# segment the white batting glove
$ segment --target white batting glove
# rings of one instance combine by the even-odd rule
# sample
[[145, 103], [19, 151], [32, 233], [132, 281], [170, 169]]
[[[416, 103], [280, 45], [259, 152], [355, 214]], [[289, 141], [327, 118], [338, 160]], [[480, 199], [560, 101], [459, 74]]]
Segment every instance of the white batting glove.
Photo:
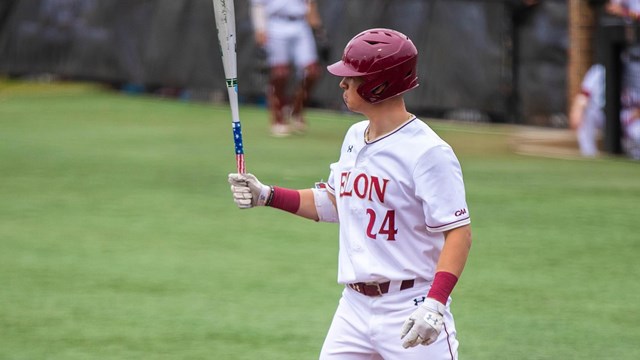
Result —
[[445, 305], [436, 300], [427, 297], [424, 302], [410, 316], [404, 323], [401, 334], [401, 339], [404, 339], [403, 346], [405, 348], [414, 347], [418, 345], [429, 345], [436, 341], [443, 327], [443, 315], [445, 311]]
[[234, 201], [240, 209], [245, 209], [257, 206], [264, 206], [271, 192], [271, 187], [263, 184], [253, 175], [248, 173], [246, 174], [232, 173], [228, 175], [228, 180], [231, 185], [231, 191], [233, 195]]

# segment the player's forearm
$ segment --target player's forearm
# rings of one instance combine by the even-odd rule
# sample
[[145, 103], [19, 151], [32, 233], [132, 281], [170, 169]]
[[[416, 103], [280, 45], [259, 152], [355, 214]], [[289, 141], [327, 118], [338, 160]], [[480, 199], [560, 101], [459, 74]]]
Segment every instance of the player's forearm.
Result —
[[471, 245], [471, 230], [470, 225], [466, 225], [451, 230], [445, 233], [445, 242], [436, 268], [436, 272], [441, 271], [449, 272], [457, 277], [461, 276], [463, 270], [467, 260]]
[[264, 9], [264, 4], [260, 3], [252, 3], [250, 11], [250, 15], [253, 27], [255, 32], [265, 32], [266, 30], [267, 17], [265, 7]]
[[270, 194], [264, 205], [283, 210], [302, 217], [316, 221], [320, 218], [318, 213], [317, 206], [312, 189], [306, 189], [296, 190], [273, 186], [272, 185]]
[[436, 272], [430, 290], [426, 297], [436, 300], [442, 304], [446, 304], [464, 268], [467, 259], [471, 244], [471, 233], [469, 224], [461, 227], [445, 232], [445, 243], [436, 267]]
[[258, 46], [262, 47], [266, 44], [267, 34], [267, 18], [266, 11], [262, 3], [254, 3], [251, 7], [251, 18], [254, 30], [254, 34], [255, 40]]
[[580, 125], [582, 121], [582, 117], [589, 100], [584, 94], [578, 94], [574, 99], [570, 109], [569, 116], [569, 124], [572, 129], [577, 129]]
[[313, 0], [309, 2], [309, 9], [307, 15], [307, 20], [310, 26], [314, 29], [318, 29], [322, 26], [322, 22], [318, 9], [317, 4], [315, 0]]
[[305, 189], [301, 190], [297, 190], [300, 195], [300, 206], [296, 214], [297, 215], [311, 220], [318, 221], [318, 215], [317, 210], [315, 204], [313, 192], [311, 189]]

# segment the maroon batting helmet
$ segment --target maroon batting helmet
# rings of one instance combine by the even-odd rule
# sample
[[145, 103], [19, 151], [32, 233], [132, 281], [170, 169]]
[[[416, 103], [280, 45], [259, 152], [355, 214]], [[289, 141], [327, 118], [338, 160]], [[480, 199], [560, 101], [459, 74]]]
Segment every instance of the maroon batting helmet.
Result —
[[405, 92], [418, 86], [418, 81], [416, 68], [417, 62], [417, 49], [407, 36], [395, 30], [380, 28], [376, 28], [363, 31], [354, 37], [346, 46], [341, 60], [327, 67], [328, 71], [333, 75], [345, 77], [360, 77], [364, 80], [357, 90], [358, 94], [369, 103], [376, 103]]

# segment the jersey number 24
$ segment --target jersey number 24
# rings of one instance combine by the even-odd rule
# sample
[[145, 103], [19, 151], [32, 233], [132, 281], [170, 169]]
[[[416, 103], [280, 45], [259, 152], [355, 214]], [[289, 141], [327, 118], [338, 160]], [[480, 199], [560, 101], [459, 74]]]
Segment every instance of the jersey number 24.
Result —
[[395, 210], [388, 210], [385, 215], [379, 227], [375, 233], [373, 232], [376, 225], [377, 214], [374, 210], [369, 208], [366, 211], [369, 218], [369, 222], [367, 226], [366, 233], [368, 237], [372, 239], [376, 239], [378, 235], [387, 235], [387, 241], [395, 241], [395, 236], [398, 231], [395, 227]]

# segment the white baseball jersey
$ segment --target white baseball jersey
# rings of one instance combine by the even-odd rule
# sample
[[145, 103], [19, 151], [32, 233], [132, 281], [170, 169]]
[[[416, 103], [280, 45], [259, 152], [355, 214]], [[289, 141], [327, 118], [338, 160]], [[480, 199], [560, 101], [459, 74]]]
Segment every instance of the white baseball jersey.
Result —
[[267, 20], [267, 42], [266, 47], [268, 62], [271, 66], [282, 65], [293, 63], [297, 69], [302, 69], [318, 60], [315, 39], [311, 28], [306, 20], [306, 15], [309, 10], [309, 0], [251, 0], [255, 4], [260, 4], [263, 6]]
[[580, 151], [583, 156], [595, 156], [598, 152], [597, 140], [600, 129], [604, 126], [605, 117], [604, 113], [605, 97], [605, 67], [599, 63], [591, 66], [585, 75], [581, 84], [581, 93], [588, 97], [589, 100], [583, 112], [579, 128], [577, 130], [577, 137]]
[[444, 232], [470, 223], [461, 169], [459, 162], [450, 146], [444, 141], [425, 123], [414, 117], [399, 128], [383, 137], [370, 142], [364, 140], [369, 121], [363, 121], [353, 125], [346, 134], [342, 147], [339, 161], [332, 164], [327, 187], [336, 199], [340, 225], [340, 242], [338, 282], [344, 284], [358, 282], [416, 279], [432, 280], [444, 241]]
[[277, 15], [286, 16], [299, 16], [304, 17], [307, 13], [309, 4], [309, 0], [252, 0], [252, 3], [263, 4], [266, 13], [268, 17], [279, 16]]
[[601, 64], [594, 64], [589, 69], [585, 75], [581, 84], [581, 92], [589, 97], [589, 106], [591, 106], [599, 109], [603, 109], [605, 105], [605, 67]]

